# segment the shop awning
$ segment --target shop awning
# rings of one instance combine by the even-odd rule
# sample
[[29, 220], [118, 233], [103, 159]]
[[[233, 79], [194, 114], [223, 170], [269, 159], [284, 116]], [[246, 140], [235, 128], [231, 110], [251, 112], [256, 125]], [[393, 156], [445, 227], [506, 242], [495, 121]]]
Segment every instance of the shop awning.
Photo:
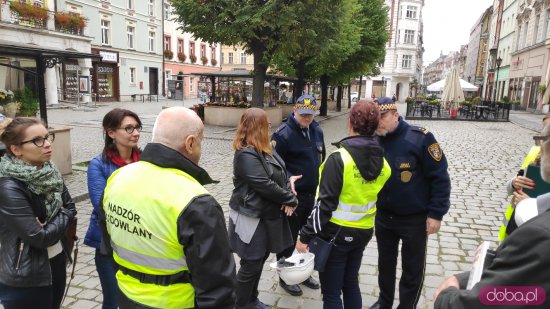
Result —
[[[0, 58], [3, 56], [17, 56], [17, 57], [34, 59], [36, 62], [36, 72], [27, 72], [36, 75], [37, 80], [40, 111], [41, 118], [47, 125], [47, 115], [45, 90], [44, 73], [47, 68], [52, 68], [57, 64], [70, 59], [89, 58], [101, 58], [100, 55], [66, 49], [66, 50], [48, 47], [46, 48], [35, 44], [14, 42], [12, 41], [0, 40]], [[17, 69], [17, 67], [11, 67]]]

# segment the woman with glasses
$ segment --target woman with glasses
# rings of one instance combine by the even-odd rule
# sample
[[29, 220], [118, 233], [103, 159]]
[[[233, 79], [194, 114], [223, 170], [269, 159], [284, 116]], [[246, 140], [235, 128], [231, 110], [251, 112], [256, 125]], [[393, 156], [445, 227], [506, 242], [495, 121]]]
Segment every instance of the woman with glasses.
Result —
[[138, 116], [134, 112], [124, 109], [115, 108], [106, 114], [103, 119], [104, 141], [104, 145], [102, 153], [91, 160], [89, 165], [87, 174], [89, 195], [93, 208], [90, 219], [90, 224], [87, 231], [84, 242], [87, 245], [96, 248], [95, 258], [96, 268], [98, 272], [103, 293], [103, 309], [118, 308], [117, 297], [118, 289], [114, 271], [112, 267], [111, 257], [100, 253], [101, 235], [99, 224], [98, 209], [101, 197], [105, 188], [107, 180], [114, 171], [121, 167], [139, 160], [140, 152], [138, 148], [138, 143], [142, 126], [141, 121]]
[[235, 151], [233, 164], [234, 172], [233, 182], [235, 186], [229, 202], [230, 207], [228, 231], [231, 249], [240, 257], [240, 268], [237, 275], [238, 285], [236, 289], [236, 308], [269, 308], [258, 299], [258, 286], [262, 272], [263, 266], [270, 253], [279, 253], [293, 244], [293, 240], [287, 216], [291, 216], [298, 203], [297, 198], [291, 192], [284, 161], [272, 149], [269, 137], [269, 123], [266, 112], [262, 109], [256, 108], [249, 108], [243, 114], [233, 142], [233, 147]]
[[0, 136], [0, 140], [4, 143], [7, 152], [0, 161], [0, 301], [5, 309], [18, 308], [60, 308], [66, 283], [66, 260], [70, 256], [65, 238], [65, 232], [72, 223], [76, 215], [75, 206], [58, 170], [50, 161], [52, 153], [52, 146], [55, 136], [51, 134], [40, 120], [35, 118], [15, 118], [5, 128]]

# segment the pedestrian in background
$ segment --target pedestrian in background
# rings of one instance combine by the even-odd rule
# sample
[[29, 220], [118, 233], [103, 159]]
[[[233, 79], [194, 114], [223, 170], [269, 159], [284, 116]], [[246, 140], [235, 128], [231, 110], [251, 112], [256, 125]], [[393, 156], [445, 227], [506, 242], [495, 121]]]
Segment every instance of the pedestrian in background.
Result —
[[240, 268], [237, 275], [237, 297], [236, 308], [271, 308], [258, 300], [258, 286], [264, 264], [270, 253], [279, 253], [293, 244], [293, 240], [287, 217], [292, 215], [298, 203], [297, 199], [291, 191], [284, 162], [272, 148], [269, 138], [269, 124], [266, 112], [262, 109], [256, 108], [249, 108], [243, 114], [232, 145], [235, 152], [233, 165], [234, 173], [233, 181], [235, 186], [229, 203], [230, 209], [229, 218], [229, 236], [232, 249], [240, 258]]
[[[377, 195], [390, 176], [391, 170], [384, 157], [384, 153], [374, 136], [379, 120], [379, 110], [375, 103], [360, 100], [351, 108], [347, 126], [349, 136], [338, 142], [339, 149], [331, 154], [321, 167], [321, 176], [317, 194], [315, 207], [306, 224], [300, 231], [300, 240], [297, 241], [296, 248], [299, 252], [307, 252], [310, 241], [316, 236], [328, 242], [333, 238], [335, 244], [331, 251], [326, 264], [325, 270], [320, 272], [321, 289], [325, 309], [336, 309], [340, 308], [355, 309], [363, 308], [358, 276], [364, 250], [373, 235], [374, 220], [376, 212]], [[343, 306], [341, 296], [343, 293]]]
[[137, 114], [129, 110], [116, 108], [105, 114], [102, 122], [104, 138], [104, 146], [101, 154], [95, 157], [91, 160], [87, 170], [88, 190], [89, 195], [93, 208], [90, 218], [90, 223], [83, 243], [94, 248], [95, 248], [95, 261], [97, 273], [98, 273], [103, 294], [102, 309], [114, 309], [118, 307], [117, 296], [118, 289], [111, 257], [100, 253], [101, 233], [99, 226], [98, 208], [108, 179], [114, 171], [121, 167], [131, 163], [139, 161], [140, 152], [138, 146], [142, 124]]
[[119, 304], [121, 308], [233, 308], [235, 301], [235, 262], [230, 250], [224, 216], [221, 207], [202, 185], [214, 182], [205, 170], [198, 166], [201, 155], [204, 126], [195, 112], [183, 107], [171, 107], [160, 112], [153, 128], [152, 142], [145, 146], [139, 161], [116, 170], [108, 180], [100, 209], [100, 225], [102, 233], [102, 250], [112, 251], [112, 255], [117, 268], [116, 276], [120, 292]]
[[[293, 183], [292, 190], [297, 196], [299, 202], [295, 212], [295, 216], [290, 217], [289, 221], [294, 242], [289, 248], [277, 254], [277, 259], [286, 258], [292, 255], [297, 238], [298, 232], [306, 222], [314, 206], [316, 189], [319, 182], [319, 168], [326, 155], [323, 132], [318, 123], [313, 119], [317, 109], [316, 99], [310, 95], [303, 95], [295, 102], [294, 113], [290, 115], [286, 123], [282, 124], [272, 136], [276, 151], [284, 161], [289, 175], [298, 177]], [[303, 295], [299, 285], [288, 285], [281, 278], [278, 283], [288, 293], [295, 296]], [[302, 283], [311, 289], [319, 289], [319, 283], [311, 277]]]
[[399, 284], [399, 308], [416, 308], [420, 296], [424, 278], [427, 242], [428, 235], [439, 232], [442, 219], [449, 209], [451, 187], [446, 158], [440, 146], [431, 132], [424, 128], [410, 125], [400, 117], [395, 104], [391, 98], [381, 97], [378, 101], [381, 113], [381, 117], [377, 133], [381, 145], [392, 170], [391, 176], [379, 195], [377, 206], [378, 210], [375, 221], [375, 232], [378, 248], [378, 278], [380, 293], [378, 300], [371, 308], [392, 308], [394, 298], [397, 261], [400, 240], [401, 242], [402, 272]]
[[76, 209], [60, 173], [50, 160], [52, 153], [52, 143], [55, 137], [54, 133], [49, 133], [44, 123], [35, 118], [16, 118], [3, 129], [0, 139], [6, 147], [7, 153], [0, 161], [0, 303], [7, 309], [34, 308], [53, 309], [60, 308], [66, 283], [66, 261], [70, 254], [65, 237], [65, 232], [73, 222], [76, 215]]

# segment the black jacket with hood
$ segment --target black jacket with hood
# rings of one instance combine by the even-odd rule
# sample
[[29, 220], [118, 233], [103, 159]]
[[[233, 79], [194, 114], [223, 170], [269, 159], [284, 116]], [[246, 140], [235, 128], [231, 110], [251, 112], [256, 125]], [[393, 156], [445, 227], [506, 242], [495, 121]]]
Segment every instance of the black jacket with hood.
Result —
[[[334, 152], [326, 160], [321, 176], [317, 198], [314, 209], [308, 219], [307, 224], [303, 226], [300, 232], [300, 242], [308, 244], [313, 237], [318, 236], [326, 240], [330, 240], [337, 232], [340, 226], [329, 221], [332, 216], [332, 212], [337, 209], [339, 201], [339, 197], [342, 191], [344, 166], [340, 153]], [[345, 148], [350, 154], [364, 179], [368, 181], [372, 181], [378, 177], [382, 169], [384, 160], [384, 152], [374, 137], [365, 136], [360, 135], [346, 138], [337, 143], [337, 146]], [[351, 244], [366, 244], [371, 238], [373, 233], [373, 229], [360, 229], [343, 226], [336, 239], [336, 244], [340, 243]]]

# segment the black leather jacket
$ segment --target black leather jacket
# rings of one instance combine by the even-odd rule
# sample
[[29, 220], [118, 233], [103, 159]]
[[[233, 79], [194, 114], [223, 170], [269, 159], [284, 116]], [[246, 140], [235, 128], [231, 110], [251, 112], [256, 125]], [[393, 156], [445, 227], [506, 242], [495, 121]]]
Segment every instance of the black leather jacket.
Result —
[[31, 192], [23, 181], [7, 177], [0, 177], [0, 283], [10, 286], [18, 287], [47, 286], [52, 284], [51, 271], [47, 252], [47, 248], [62, 239], [64, 253], [68, 255], [64, 241], [64, 235], [65, 231], [76, 215], [75, 205], [67, 189], [64, 184], [62, 196], [63, 208], [42, 228], [36, 221], [36, 216], [43, 223], [47, 214], [43, 198]]
[[235, 152], [233, 164], [234, 166], [234, 189], [229, 204], [231, 208], [241, 213], [254, 218], [273, 219], [283, 216], [281, 209], [281, 205], [297, 206], [298, 202], [296, 197], [290, 192], [290, 185], [283, 160], [274, 152], [272, 156], [261, 154], [252, 147], [249, 147]]

